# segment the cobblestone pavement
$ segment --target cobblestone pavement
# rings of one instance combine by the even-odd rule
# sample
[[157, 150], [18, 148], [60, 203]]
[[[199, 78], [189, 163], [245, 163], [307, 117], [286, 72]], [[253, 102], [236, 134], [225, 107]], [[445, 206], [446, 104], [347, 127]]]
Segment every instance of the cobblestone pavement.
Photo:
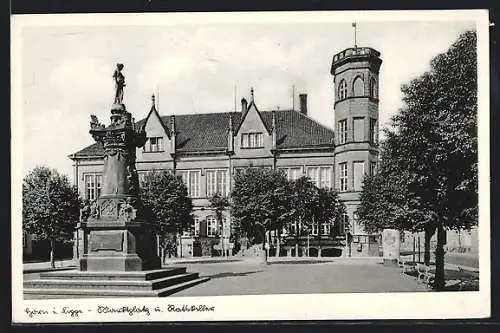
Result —
[[203, 296], [236, 295], [282, 294], [327, 293], [382, 292], [406, 292], [429, 291], [427, 287], [420, 283], [413, 277], [401, 274], [401, 268], [395, 267], [386, 267], [381, 264], [381, 260], [360, 259], [329, 261], [275, 261], [266, 266], [254, 263], [236, 262], [213, 264], [208, 263], [178, 264], [187, 267], [188, 271], [199, 272], [201, 276], [210, 276], [209, 281], [177, 293], [173, 296]]

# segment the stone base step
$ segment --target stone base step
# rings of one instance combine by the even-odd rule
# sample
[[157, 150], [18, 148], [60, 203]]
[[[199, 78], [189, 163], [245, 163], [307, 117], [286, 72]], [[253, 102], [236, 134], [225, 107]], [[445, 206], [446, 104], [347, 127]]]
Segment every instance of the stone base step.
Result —
[[166, 296], [178, 291], [199, 283], [205, 282], [209, 278], [199, 278], [199, 273], [186, 273], [186, 267], [177, 267], [173, 268], [169, 268], [145, 271], [121, 272], [67, 271], [42, 273], [39, 279], [24, 281], [23, 285], [25, 298], [60, 298], [83, 297], [131, 297]]
[[185, 273], [176, 275], [163, 277], [153, 280], [136, 280], [121, 280], [117, 279], [101, 280], [71, 279], [52, 279], [45, 278], [34, 280], [24, 281], [24, 287], [28, 289], [35, 289], [39, 288], [44, 289], [100, 289], [98, 290], [109, 289], [119, 290], [121, 289], [144, 290], [158, 290], [173, 285], [196, 279], [198, 278], [198, 273]]
[[176, 267], [174, 268], [168, 268], [145, 271], [136, 271], [124, 272], [120, 271], [112, 272], [114, 271], [106, 272], [84, 271], [73, 270], [69, 271], [45, 272], [40, 274], [40, 279], [52, 279], [75, 280], [88, 280], [105, 281], [116, 280], [139, 281], [148, 281], [158, 279], [164, 277], [182, 274], [186, 273], [186, 267]]
[[196, 278], [196, 279], [176, 284], [157, 290], [131, 290], [90, 289], [92, 288], [84, 289], [60, 289], [28, 288], [24, 288], [24, 299], [46, 299], [69, 298], [95, 298], [118, 297], [162, 297], [171, 295], [177, 292], [207, 281], [210, 279], [207, 277]]

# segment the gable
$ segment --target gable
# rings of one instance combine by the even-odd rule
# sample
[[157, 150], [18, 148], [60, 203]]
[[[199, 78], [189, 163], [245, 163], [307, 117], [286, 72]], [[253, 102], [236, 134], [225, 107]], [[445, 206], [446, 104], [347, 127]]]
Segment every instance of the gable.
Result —
[[[225, 151], [227, 147], [227, 140], [229, 121], [229, 117], [232, 116], [235, 133], [239, 130], [242, 125], [241, 119], [247, 117], [240, 112], [223, 112], [219, 113], [175, 115], [177, 132], [176, 145], [176, 152]], [[302, 148], [322, 148], [329, 149], [333, 147], [334, 131], [328, 128], [295, 110], [281, 110], [275, 112], [276, 116], [277, 136], [277, 149]], [[69, 156], [71, 158], [96, 157], [104, 155], [102, 145], [95, 143]], [[271, 129], [272, 111], [261, 111], [256, 113], [260, 119], [250, 119], [252, 124], [257, 124], [260, 120], [266, 131]], [[164, 131], [169, 134], [168, 127], [170, 116], [161, 116], [161, 125]], [[157, 121], [151, 120], [151, 126], [150, 131], [160, 131]], [[153, 112], [149, 117], [138, 122], [138, 126], [142, 125], [147, 119], [153, 117]]]

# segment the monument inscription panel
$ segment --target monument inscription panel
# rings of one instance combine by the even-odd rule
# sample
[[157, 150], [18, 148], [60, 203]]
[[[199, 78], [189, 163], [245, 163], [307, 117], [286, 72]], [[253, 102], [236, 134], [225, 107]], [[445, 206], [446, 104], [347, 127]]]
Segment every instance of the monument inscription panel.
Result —
[[115, 251], [119, 252], [123, 251], [123, 243], [124, 237], [123, 232], [95, 232], [90, 235], [90, 239], [91, 249], [90, 247], [91, 252], [106, 251]]

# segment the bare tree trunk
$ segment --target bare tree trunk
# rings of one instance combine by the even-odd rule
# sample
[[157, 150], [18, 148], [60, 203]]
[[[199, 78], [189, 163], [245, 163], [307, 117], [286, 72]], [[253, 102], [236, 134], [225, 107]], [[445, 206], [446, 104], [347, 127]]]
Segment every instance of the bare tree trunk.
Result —
[[[295, 241], [296, 239], [295, 246], [295, 257], [299, 257], [299, 223], [297, 223], [296, 222], [295, 235]], [[301, 219], [299, 217], [299, 222], [300, 222]]]
[[183, 257], [182, 252], [183, 252], [182, 245], [182, 230], [181, 233], [178, 233], [179, 237], [179, 249], [180, 247], [179, 251], [179, 255], [181, 259]]
[[276, 246], [276, 250], [275, 257], [279, 257], [280, 255], [280, 233], [278, 229], [276, 229], [276, 239], [277, 241]]
[[55, 250], [55, 243], [54, 239], [51, 238], [50, 241], [50, 264], [51, 268], [55, 268], [54, 252]]
[[322, 255], [321, 240], [321, 234], [322, 233], [318, 232], [318, 257], [319, 259]]
[[161, 258], [162, 258], [161, 247], [160, 241], [160, 237], [157, 233], [156, 237], [157, 243], [157, 255]]
[[264, 227], [265, 226], [262, 226], [263, 244], [264, 258], [264, 262], [267, 266], [268, 260], [268, 258], [266, 246], [266, 231]]
[[446, 231], [444, 228], [441, 220], [437, 230], [437, 244], [435, 253], [436, 257], [436, 266], [434, 286], [437, 291], [444, 291], [445, 287], [445, 283], [444, 256], [445, 255], [444, 246], [446, 243]]
[[424, 227], [424, 261], [425, 265], [429, 265], [430, 263], [430, 241], [436, 230], [435, 226], [430, 224]]
[[161, 247], [160, 245], [161, 259], [162, 264], [165, 264], [166, 258], [166, 251], [164, 243]]

